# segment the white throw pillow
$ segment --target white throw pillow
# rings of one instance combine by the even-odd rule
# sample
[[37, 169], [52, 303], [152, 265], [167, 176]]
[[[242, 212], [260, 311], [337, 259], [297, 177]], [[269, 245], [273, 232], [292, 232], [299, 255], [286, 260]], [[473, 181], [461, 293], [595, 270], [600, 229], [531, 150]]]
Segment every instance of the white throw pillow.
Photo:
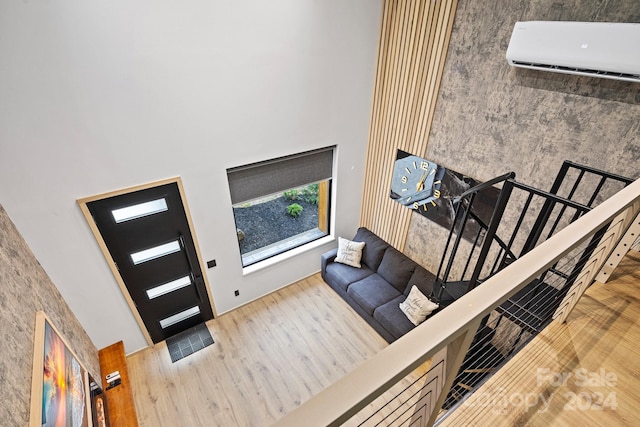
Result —
[[335, 261], [341, 263], [355, 267], [361, 268], [361, 262], [362, 252], [366, 242], [356, 242], [352, 241], [339, 237], [339, 243], [337, 255]]
[[413, 285], [409, 294], [405, 301], [399, 304], [400, 308], [410, 321], [416, 326], [423, 322], [431, 313], [439, 307], [438, 304], [431, 301], [423, 294], [420, 291], [415, 285]]

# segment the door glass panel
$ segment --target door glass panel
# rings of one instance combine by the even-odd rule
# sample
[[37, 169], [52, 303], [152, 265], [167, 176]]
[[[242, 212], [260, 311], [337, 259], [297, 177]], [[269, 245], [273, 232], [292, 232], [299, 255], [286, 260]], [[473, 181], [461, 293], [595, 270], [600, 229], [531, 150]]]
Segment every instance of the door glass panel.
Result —
[[189, 276], [185, 276], [178, 279], [150, 289], [146, 291], [149, 299], [153, 299], [166, 294], [185, 287], [191, 285], [191, 280]]
[[188, 309], [164, 319], [160, 320], [160, 324], [163, 329], [182, 321], [199, 314], [201, 309], [197, 306], [193, 307]]
[[119, 223], [143, 217], [157, 213], [163, 212], [168, 210], [167, 204], [165, 198], [163, 198], [130, 206], [123, 208], [112, 210], [111, 212], [116, 223]]
[[177, 252], [181, 251], [180, 245], [178, 240], [151, 248], [145, 250], [130, 254], [131, 259], [135, 265], [141, 264], [141, 263], [155, 259]]

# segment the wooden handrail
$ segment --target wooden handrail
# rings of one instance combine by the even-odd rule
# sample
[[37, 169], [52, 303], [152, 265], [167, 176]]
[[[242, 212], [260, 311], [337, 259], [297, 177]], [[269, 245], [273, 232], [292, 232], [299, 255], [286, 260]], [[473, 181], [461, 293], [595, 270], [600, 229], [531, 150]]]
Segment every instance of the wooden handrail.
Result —
[[[512, 296], [597, 231], [608, 225], [613, 218], [635, 203], [640, 202], [640, 180], [637, 180], [553, 236], [461, 298], [402, 337], [344, 377], [296, 409], [276, 423], [277, 427], [312, 425], [324, 426], [339, 425], [350, 418], [400, 380], [452, 342], [477, 327], [479, 321]], [[459, 365], [450, 368], [456, 373]], [[445, 395], [449, 390], [441, 390]]]

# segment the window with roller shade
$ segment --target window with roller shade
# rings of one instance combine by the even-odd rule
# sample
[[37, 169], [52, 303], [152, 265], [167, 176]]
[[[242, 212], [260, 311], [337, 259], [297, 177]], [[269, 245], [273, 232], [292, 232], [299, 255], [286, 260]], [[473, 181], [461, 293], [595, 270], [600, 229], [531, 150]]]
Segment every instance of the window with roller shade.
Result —
[[227, 169], [227, 173], [243, 268], [314, 241], [329, 234], [330, 193], [335, 147], [328, 147]]

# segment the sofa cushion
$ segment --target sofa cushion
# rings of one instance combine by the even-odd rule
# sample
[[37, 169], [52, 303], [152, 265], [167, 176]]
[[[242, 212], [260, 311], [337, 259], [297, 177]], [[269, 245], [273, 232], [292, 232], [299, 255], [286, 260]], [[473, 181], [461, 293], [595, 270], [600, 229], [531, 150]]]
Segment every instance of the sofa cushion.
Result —
[[407, 286], [403, 293], [407, 297], [412, 287], [412, 286], [416, 286], [420, 291], [423, 294], [428, 297], [432, 295], [433, 287], [436, 279], [434, 275], [430, 272], [420, 266], [417, 266], [408, 282]]
[[338, 239], [339, 243], [337, 255], [334, 262], [336, 262], [348, 265], [353, 267], [360, 268], [361, 266], [361, 262], [362, 252], [366, 242], [356, 242], [340, 237]]
[[376, 273], [366, 278], [352, 284], [347, 287], [347, 294], [370, 315], [373, 315], [374, 310], [379, 306], [401, 295], [397, 290]]
[[388, 332], [396, 338], [398, 338], [415, 328], [414, 324], [408, 320], [404, 313], [400, 310], [399, 305], [407, 298], [403, 295], [401, 295], [375, 309], [373, 316]]
[[365, 246], [363, 250], [362, 258], [362, 262], [375, 271], [378, 269], [386, 248], [389, 246], [386, 242], [369, 230], [363, 227], [360, 227], [357, 232], [353, 240], [361, 242], [365, 242]]
[[413, 286], [409, 294], [404, 301], [399, 304], [400, 309], [413, 324], [418, 325], [424, 321], [431, 313], [439, 307], [437, 304], [431, 301], [415, 286]]
[[392, 285], [400, 292], [404, 292], [408, 282], [417, 266], [417, 264], [407, 257], [392, 247], [388, 247], [385, 252], [377, 272], [381, 276]]
[[344, 264], [336, 263], [328, 263], [324, 272], [325, 281], [334, 287], [338, 287], [345, 292], [349, 284], [356, 282], [374, 274], [372, 270], [365, 266], [363, 266], [359, 269]]

